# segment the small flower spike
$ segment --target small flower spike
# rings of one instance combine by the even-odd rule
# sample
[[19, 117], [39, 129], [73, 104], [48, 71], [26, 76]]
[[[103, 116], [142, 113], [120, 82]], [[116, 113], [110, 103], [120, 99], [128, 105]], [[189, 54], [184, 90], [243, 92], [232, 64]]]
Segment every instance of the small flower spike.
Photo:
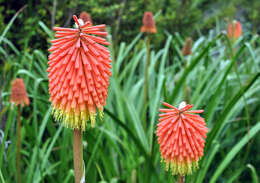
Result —
[[156, 27], [155, 21], [154, 21], [153, 17], [153, 13], [151, 12], [145, 12], [143, 18], [143, 26], [141, 28], [141, 32], [151, 33], [155, 33], [157, 32]]
[[175, 175], [180, 175], [182, 176], [193, 173], [198, 167], [198, 163], [199, 159], [203, 156], [203, 151], [205, 143], [206, 135], [208, 131], [204, 119], [198, 115], [194, 115], [197, 113], [202, 113], [204, 110], [189, 110], [193, 106], [184, 102], [179, 105], [179, 109], [169, 104], [164, 102], [163, 105], [170, 108], [168, 109], [159, 109], [164, 114], [159, 114], [160, 119], [156, 133], [158, 137], [158, 142], [160, 146], [162, 161], [166, 163], [166, 169], [171, 171]]
[[84, 23], [89, 22], [91, 27], [93, 24], [90, 14], [84, 11], [80, 13], [79, 19], [82, 19]]
[[182, 49], [182, 55], [185, 56], [193, 54], [192, 53], [192, 39], [191, 38], [187, 38], [185, 42], [185, 44], [183, 48]]
[[227, 30], [227, 34], [228, 38], [230, 38], [237, 39], [241, 37], [242, 33], [242, 26], [240, 22], [236, 20], [233, 20], [232, 22], [228, 24]]
[[109, 78], [111, 75], [111, 65], [110, 53], [107, 47], [102, 46], [110, 43], [98, 36], [106, 36], [107, 32], [100, 31], [100, 28], [105, 28], [105, 25], [101, 25], [91, 26], [90, 22], [83, 23], [83, 21], [74, 15], [73, 17], [76, 23], [76, 28], [69, 28], [55, 27], [52, 29], [56, 31], [56, 39], [51, 41], [52, 45], [49, 50], [50, 52], [48, 65], [49, 65], [48, 71], [50, 100], [52, 104], [55, 119], [60, 120], [65, 127], [69, 127], [73, 129], [78, 129], [84, 131], [86, 128], [86, 124], [89, 119], [91, 120], [91, 126], [94, 127], [95, 123], [96, 109], [100, 112], [100, 116], [103, 117], [103, 107], [106, 103], [107, 93], [108, 95]]
[[16, 79], [12, 82], [11, 94], [10, 101], [10, 102], [15, 104], [16, 106], [20, 105], [24, 106], [24, 104], [27, 105], [29, 105], [30, 102], [28, 97], [27, 94], [25, 86], [23, 80], [20, 78]]

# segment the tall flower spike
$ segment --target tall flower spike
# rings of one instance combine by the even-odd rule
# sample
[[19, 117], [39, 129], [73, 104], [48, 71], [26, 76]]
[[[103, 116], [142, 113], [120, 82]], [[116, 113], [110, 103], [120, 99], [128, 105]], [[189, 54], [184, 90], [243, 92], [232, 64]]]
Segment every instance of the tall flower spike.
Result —
[[141, 28], [141, 32], [151, 33], [155, 33], [157, 32], [156, 27], [155, 21], [154, 21], [153, 17], [153, 13], [151, 12], [145, 12], [143, 18], [143, 26]]
[[182, 55], [185, 56], [193, 54], [192, 53], [192, 40], [190, 37], [186, 39], [184, 47], [182, 49]]
[[24, 104], [27, 105], [29, 105], [30, 102], [28, 97], [27, 94], [25, 86], [23, 80], [20, 78], [15, 79], [12, 83], [11, 93], [10, 102], [14, 103], [15, 105], [16, 103], [16, 106], [20, 105], [24, 106]]
[[233, 20], [232, 22], [228, 24], [227, 31], [227, 36], [230, 38], [237, 39], [241, 37], [242, 33], [242, 26], [240, 22], [236, 20]]
[[202, 113], [203, 110], [189, 110], [193, 106], [182, 102], [179, 107], [179, 109], [169, 104], [164, 102], [163, 104], [171, 109], [159, 109], [164, 114], [159, 114], [160, 119], [156, 133], [158, 137], [158, 142], [160, 146], [160, 150], [162, 159], [166, 164], [166, 169], [171, 171], [174, 175], [179, 175], [183, 176], [187, 174], [190, 174], [198, 168], [198, 163], [199, 159], [203, 156], [203, 151], [205, 143], [206, 135], [208, 131], [204, 119], [198, 115], [192, 114], [193, 113]]
[[76, 23], [76, 28], [69, 28], [55, 27], [52, 29], [56, 31], [56, 39], [51, 41], [52, 47], [48, 50], [52, 52], [49, 56], [48, 69], [50, 101], [52, 102], [53, 109], [55, 119], [61, 121], [64, 126], [85, 131], [87, 121], [91, 119], [91, 126], [94, 127], [95, 123], [96, 108], [99, 110], [101, 118], [103, 115], [103, 107], [106, 103], [109, 82], [109, 78], [111, 75], [111, 62], [109, 49], [102, 45], [109, 45], [105, 38], [97, 37], [102, 35], [106, 36], [108, 32], [101, 32], [100, 29], [105, 27], [105, 25], [90, 26], [90, 23], [80, 24], [82, 22], [74, 15], [73, 17]]
[[89, 22], [91, 27], [93, 24], [90, 14], [84, 11], [82, 13], [81, 11], [79, 18], [83, 20], [84, 23]]

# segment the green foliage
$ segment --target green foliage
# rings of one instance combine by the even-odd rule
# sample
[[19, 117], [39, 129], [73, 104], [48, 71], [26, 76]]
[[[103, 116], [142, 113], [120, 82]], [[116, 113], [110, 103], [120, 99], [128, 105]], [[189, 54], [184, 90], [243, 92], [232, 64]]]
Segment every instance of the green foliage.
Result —
[[[166, 33], [172, 34], [177, 31], [184, 37], [191, 36], [198, 37], [200, 32], [205, 32], [215, 27], [216, 19], [221, 20], [227, 19], [231, 20], [235, 18], [243, 22], [244, 28], [251, 28], [255, 34], [259, 29], [258, 22], [260, 2], [256, 0], [247, 1], [243, 0], [231, 0], [227, 1], [219, 0], [155, 0], [151, 1], [143, 0], [136, 0], [132, 1], [122, 0], [121, 1], [115, 0], [87, 0], [89, 1], [79, 0], [71, 1], [67, 0], [61, 1], [55, 0], [43, 0], [39, 1], [27, 1], [27, 7], [24, 14], [21, 14], [12, 28], [12, 34], [8, 35], [15, 45], [23, 48], [27, 43], [29, 47], [46, 49], [46, 40], [48, 37], [37, 25], [39, 21], [45, 22], [48, 27], [55, 26], [70, 26], [72, 22], [71, 16], [74, 14], [79, 15], [81, 11], [86, 11], [90, 13], [94, 24], [98, 24], [105, 23], [111, 27], [113, 39], [115, 43], [123, 41], [129, 43], [140, 31], [142, 24], [142, 19], [144, 11], [151, 11], [155, 14], [160, 13], [156, 20], [158, 34], [154, 34], [154, 46], [157, 50], [163, 45], [166, 38]], [[15, 12], [24, 5], [22, 2], [17, 3], [13, 0], [4, 1], [0, 7], [0, 30], [3, 30], [4, 25], [10, 20]], [[29, 32], [31, 36], [22, 36]], [[218, 27], [218, 30], [225, 28], [222, 24], [222, 27]], [[56, 22], [51, 22], [53, 17]], [[17, 27], [22, 27], [22, 29], [17, 29]], [[53, 7], [56, 7], [55, 12]]]

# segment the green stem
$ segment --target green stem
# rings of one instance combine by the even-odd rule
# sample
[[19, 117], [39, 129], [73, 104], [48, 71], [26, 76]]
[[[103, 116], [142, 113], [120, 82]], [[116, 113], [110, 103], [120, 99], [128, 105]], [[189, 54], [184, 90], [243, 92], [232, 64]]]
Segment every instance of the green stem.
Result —
[[21, 183], [21, 169], [20, 165], [21, 159], [21, 118], [20, 120], [21, 116], [21, 107], [22, 106], [18, 105], [17, 123], [17, 156], [16, 160], [17, 176], [17, 183]]
[[151, 35], [147, 34], [146, 39], [146, 47], [147, 51], [146, 58], [145, 73], [144, 90], [144, 115], [143, 126], [145, 131], [146, 129], [146, 122], [147, 112], [148, 106], [147, 108], [148, 93], [149, 85], [148, 87], [149, 74], [148, 70], [149, 72], [150, 58], [150, 36]]
[[[190, 102], [190, 97], [189, 88], [187, 84], [186, 79], [185, 79], [183, 83], [183, 89], [184, 97], [184, 101], [189, 104]], [[184, 72], [186, 70], [188, 63], [187, 64], [188, 61], [185, 57], [184, 62]]]
[[83, 155], [82, 138], [82, 134], [81, 130], [75, 129], [74, 128], [73, 139], [73, 149], [74, 163], [75, 179], [75, 183], [80, 183], [81, 180], [84, 175], [83, 174], [84, 170], [83, 159]]

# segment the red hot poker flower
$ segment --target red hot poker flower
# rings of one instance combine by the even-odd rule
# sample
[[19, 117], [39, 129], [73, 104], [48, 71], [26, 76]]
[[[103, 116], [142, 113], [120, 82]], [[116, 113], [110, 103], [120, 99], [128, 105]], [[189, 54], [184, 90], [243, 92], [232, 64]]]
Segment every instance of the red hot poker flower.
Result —
[[241, 37], [242, 33], [242, 26], [240, 22], [236, 20], [232, 21], [232, 22], [228, 24], [227, 33], [228, 37], [231, 38], [237, 39]]
[[23, 80], [20, 78], [16, 78], [18, 79], [15, 79], [12, 83], [11, 93], [10, 102], [12, 102], [16, 104], [16, 106], [20, 105], [24, 106], [24, 104], [27, 105], [29, 105], [30, 102], [28, 97], [27, 94], [25, 86]]
[[192, 53], [192, 39], [191, 38], [187, 38], [185, 42], [185, 44], [182, 49], [182, 55], [185, 56], [193, 54]]
[[84, 11], [82, 13], [81, 11], [79, 18], [83, 20], [84, 23], [89, 22], [91, 27], [93, 24], [90, 14]]
[[169, 170], [170, 169], [174, 175], [178, 174], [183, 176], [191, 173], [198, 168], [198, 163], [199, 159], [203, 156], [203, 151], [205, 143], [206, 135], [208, 131], [204, 119], [198, 115], [192, 114], [193, 113], [202, 113], [203, 110], [189, 110], [193, 106], [184, 102], [180, 103], [179, 109], [169, 104], [164, 102], [163, 104], [171, 109], [159, 109], [164, 114], [159, 114], [159, 122], [157, 130], [158, 142], [160, 146], [160, 150], [162, 159], [166, 164], [166, 169]]
[[101, 32], [100, 29], [105, 27], [105, 25], [90, 26], [90, 23], [80, 24], [81, 21], [74, 15], [73, 17], [76, 23], [76, 28], [66, 28], [56, 27], [52, 28], [56, 31], [56, 39], [52, 40], [52, 47], [48, 50], [52, 52], [49, 56], [48, 69], [50, 101], [51, 101], [54, 111], [54, 116], [57, 120], [61, 120], [64, 126], [85, 131], [86, 123], [90, 118], [92, 127], [95, 125], [96, 107], [102, 116], [103, 107], [106, 103], [109, 81], [109, 76], [111, 76], [111, 62], [109, 49], [102, 45], [110, 45], [105, 39], [97, 36], [107, 35], [107, 32]]
[[153, 17], [153, 13], [151, 12], [145, 12], [143, 18], [143, 26], [141, 28], [141, 32], [151, 33], [155, 33], [157, 32], [156, 27], [155, 21], [154, 21]]

